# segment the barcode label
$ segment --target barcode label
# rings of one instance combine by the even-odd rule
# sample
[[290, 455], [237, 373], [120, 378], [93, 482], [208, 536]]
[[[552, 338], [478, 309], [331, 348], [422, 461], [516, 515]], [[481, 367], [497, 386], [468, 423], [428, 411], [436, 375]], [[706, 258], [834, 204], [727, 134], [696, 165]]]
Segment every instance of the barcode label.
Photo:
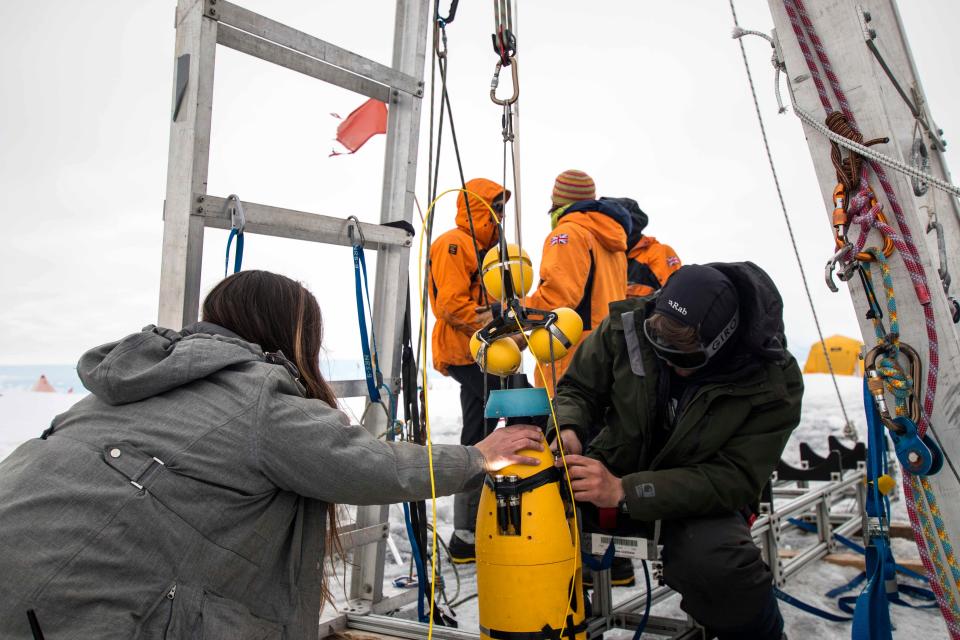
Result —
[[650, 550], [652, 546], [647, 539], [623, 537], [595, 533], [591, 535], [591, 553], [595, 555], [603, 555], [613, 541], [615, 557], [622, 557], [640, 559], [656, 559], [656, 553]]

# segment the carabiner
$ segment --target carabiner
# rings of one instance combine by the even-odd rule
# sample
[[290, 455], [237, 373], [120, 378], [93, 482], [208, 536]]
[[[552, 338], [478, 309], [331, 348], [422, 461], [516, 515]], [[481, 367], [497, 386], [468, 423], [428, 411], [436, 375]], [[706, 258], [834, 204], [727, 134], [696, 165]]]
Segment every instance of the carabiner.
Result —
[[225, 205], [225, 211], [229, 214], [232, 230], [236, 230], [238, 234], [242, 234], [245, 227], [245, 216], [242, 204], [239, 198], [235, 193], [228, 196]]
[[496, 97], [496, 93], [499, 83], [499, 78], [500, 72], [503, 66], [503, 62], [498, 60], [490, 85], [490, 98], [496, 104], [503, 106], [513, 104], [518, 100], [519, 94], [519, 89], [518, 64], [515, 57], [510, 57], [509, 61], [512, 75], [513, 93], [510, 98], [502, 100]]
[[359, 219], [354, 215], [346, 217], [346, 223], [348, 224], [347, 233], [349, 239], [352, 246], [364, 248], [365, 246], [365, 240]]
[[[890, 353], [890, 345], [884, 344], [879, 344], [868, 352], [864, 359], [864, 369], [869, 378], [867, 384], [879, 409], [885, 425], [892, 431], [899, 433], [903, 431], [902, 426], [895, 424], [887, 409], [883, 394], [884, 390], [883, 382], [876, 367], [876, 363], [881, 354]], [[909, 417], [913, 423], [919, 424], [922, 416], [922, 405], [919, 390], [922, 383], [922, 361], [917, 351], [905, 342], [899, 341], [898, 348], [907, 358], [913, 383], [908, 401]]]
[[[852, 246], [847, 244], [839, 249], [827, 262], [824, 269], [824, 278], [828, 288], [836, 294], [839, 290], [833, 278], [837, 263], [841, 260], [844, 255], [851, 250]], [[850, 277], [845, 277], [846, 271], [841, 274], [841, 280], [847, 281]]]

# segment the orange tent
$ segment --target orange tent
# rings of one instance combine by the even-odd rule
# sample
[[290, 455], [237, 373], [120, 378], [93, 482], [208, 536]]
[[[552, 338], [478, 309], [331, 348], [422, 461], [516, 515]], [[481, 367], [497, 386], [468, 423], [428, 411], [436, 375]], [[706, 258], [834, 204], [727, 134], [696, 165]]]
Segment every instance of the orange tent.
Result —
[[39, 392], [56, 392], [55, 388], [50, 384], [45, 375], [41, 375], [32, 387], [30, 391]]

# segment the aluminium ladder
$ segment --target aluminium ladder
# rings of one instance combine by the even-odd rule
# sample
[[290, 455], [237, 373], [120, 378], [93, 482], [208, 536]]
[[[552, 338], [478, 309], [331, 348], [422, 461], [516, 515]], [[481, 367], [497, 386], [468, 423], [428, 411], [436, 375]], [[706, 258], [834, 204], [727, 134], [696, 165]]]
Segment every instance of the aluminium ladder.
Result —
[[[174, 89], [165, 202], [162, 263], [158, 323], [176, 330], [198, 319], [203, 239], [205, 227], [231, 229], [231, 220], [225, 209], [226, 198], [207, 193], [214, 70], [218, 44], [389, 104], [380, 223], [357, 223], [367, 246], [377, 250], [373, 328], [381, 346], [380, 363], [386, 382], [396, 394], [399, 386], [400, 351], [411, 239], [407, 232], [381, 223], [412, 220], [429, 9], [427, 0], [397, 0], [392, 67], [383, 65], [223, 0], [177, 0]], [[383, 601], [383, 572], [389, 506], [358, 506], [356, 525], [344, 527], [343, 546], [357, 549], [350, 590], [351, 610], [375, 612], [400, 607], [402, 597]], [[353, 223], [346, 219], [245, 202], [246, 232], [350, 247]], [[333, 383], [338, 397], [360, 397], [368, 394], [363, 379]], [[372, 412], [365, 426], [375, 434], [387, 427], [383, 412]]]

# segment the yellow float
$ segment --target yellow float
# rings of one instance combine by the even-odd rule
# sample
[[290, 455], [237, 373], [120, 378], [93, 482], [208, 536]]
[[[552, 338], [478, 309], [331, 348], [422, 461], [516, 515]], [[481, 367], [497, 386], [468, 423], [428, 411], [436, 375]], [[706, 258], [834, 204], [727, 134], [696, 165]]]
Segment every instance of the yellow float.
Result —
[[481, 271], [484, 285], [489, 295], [495, 299], [503, 299], [502, 264], [509, 271], [513, 286], [513, 290], [519, 297], [527, 294], [532, 286], [534, 277], [532, 263], [526, 251], [521, 251], [517, 244], [511, 243], [507, 245], [508, 260], [500, 261], [500, 248], [498, 244], [489, 250], [483, 259]]
[[583, 321], [577, 312], [567, 307], [562, 307], [553, 311], [557, 316], [556, 320], [546, 327], [538, 328], [531, 332], [529, 339], [530, 350], [540, 363], [548, 363], [552, 360], [558, 360], [566, 355], [569, 349], [578, 343], [582, 335], [583, 329]]
[[499, 338], [489, 345], [479, 338], [479, 330], [471, 338], [469, 344], [471, 355], [480, 367], [486, 372], [494, 375], [503, 376], [511, 375], [519, 369], [521, 362], [521, 353], [516, 343], [510, 337]]

